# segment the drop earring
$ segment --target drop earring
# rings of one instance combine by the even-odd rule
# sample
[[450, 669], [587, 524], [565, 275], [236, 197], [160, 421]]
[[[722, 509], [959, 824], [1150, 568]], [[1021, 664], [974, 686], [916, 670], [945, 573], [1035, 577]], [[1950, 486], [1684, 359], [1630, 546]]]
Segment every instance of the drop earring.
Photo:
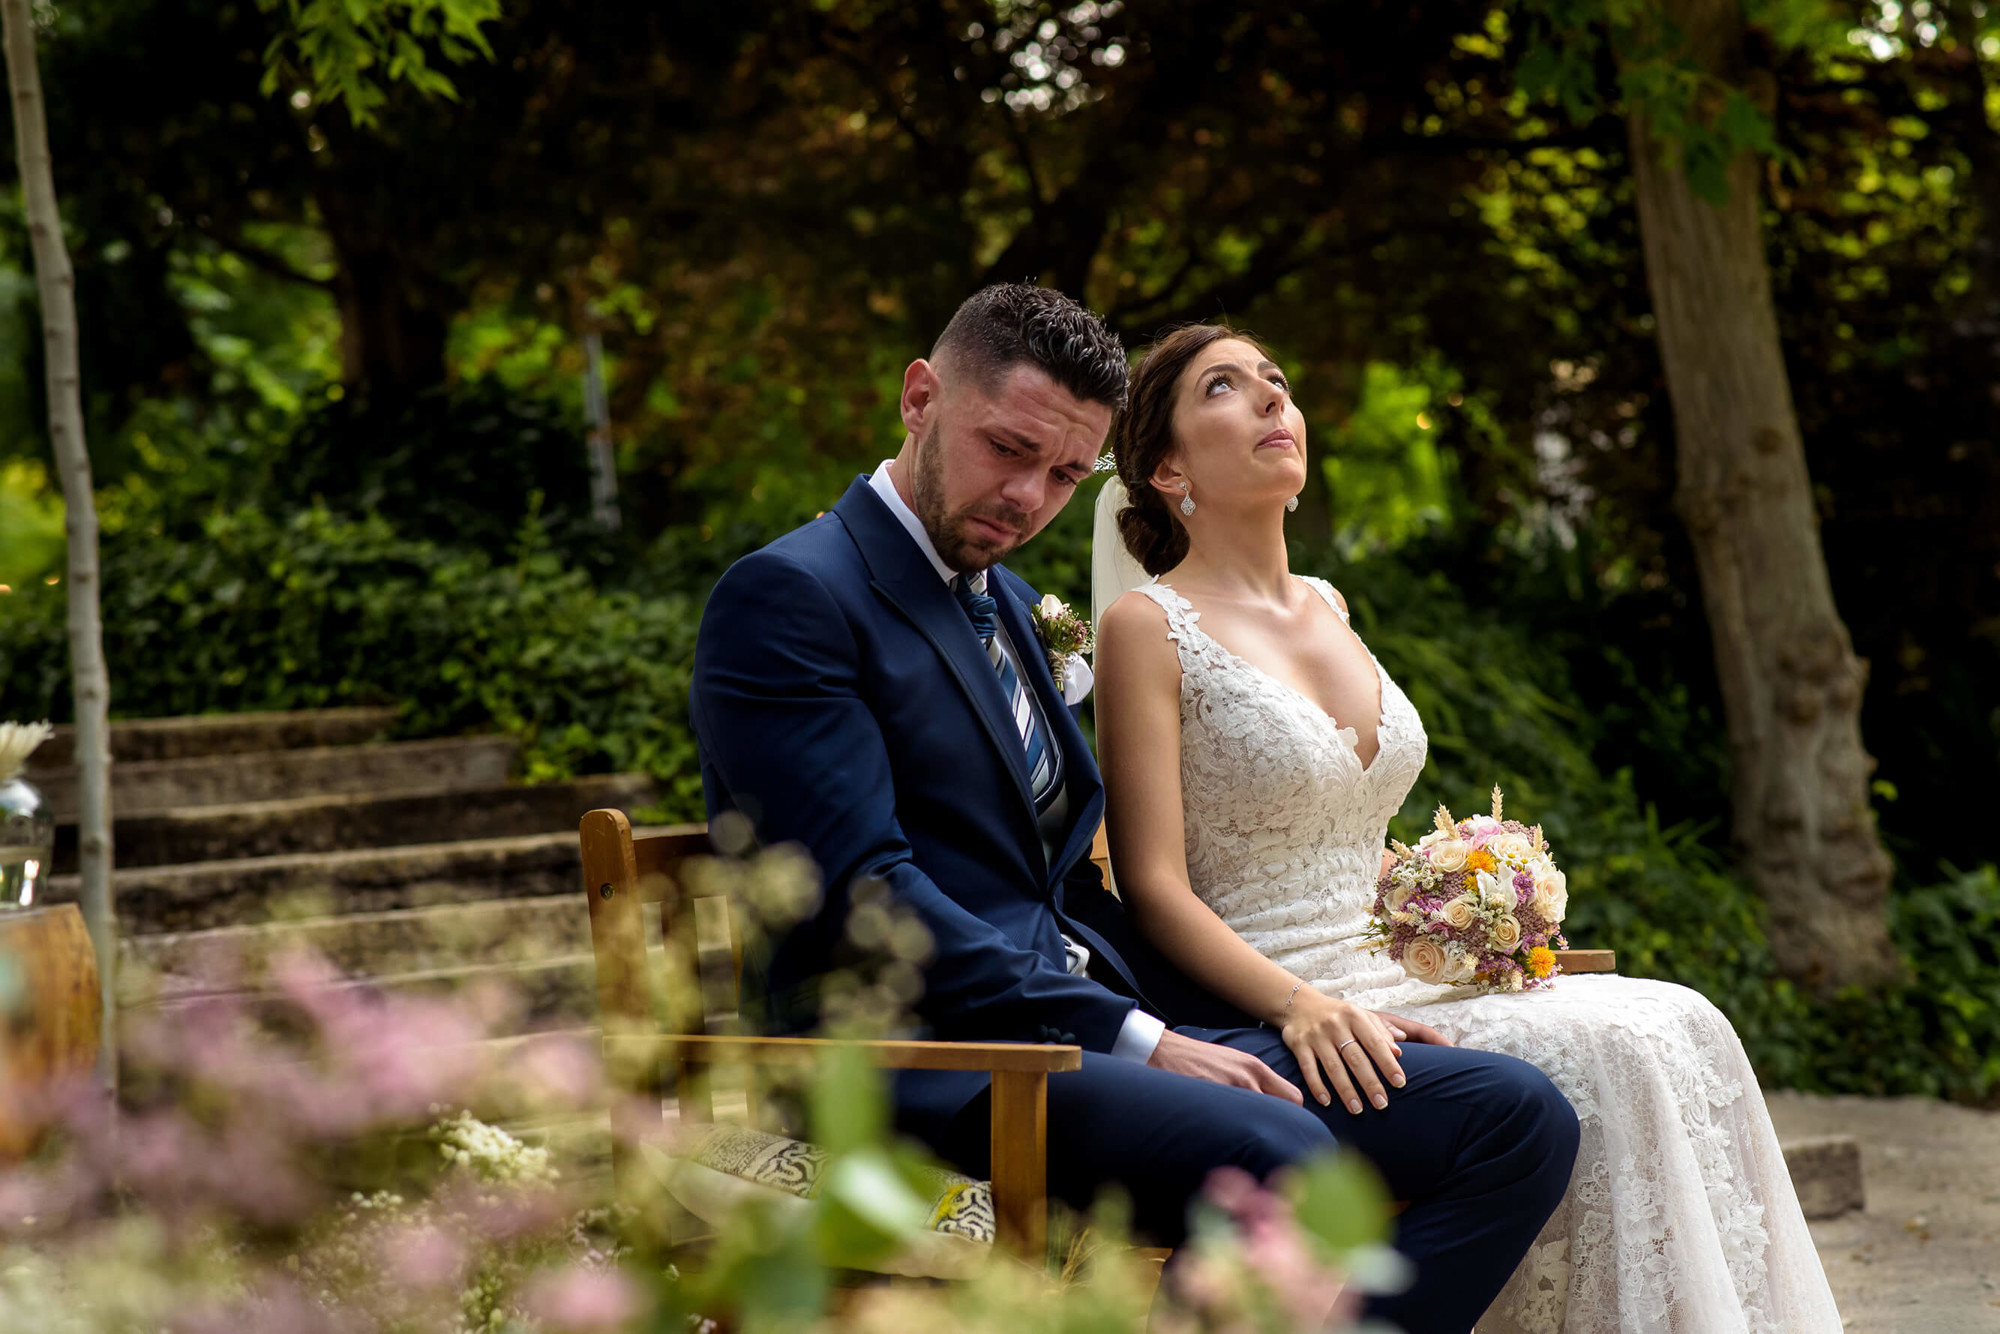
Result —
[[1299, 504], [1297, 494], [1287, 498], [1285, 505], [1286, 512], [1296, 512]]
[[1189, 493], [1189, 484], [1183, 480], [1181, 487], [1183, 494], [1183, 498], [1179, 504], [1179, 510], [1184, 517], [1191, 516], [1196, 512], [1196, 504]]

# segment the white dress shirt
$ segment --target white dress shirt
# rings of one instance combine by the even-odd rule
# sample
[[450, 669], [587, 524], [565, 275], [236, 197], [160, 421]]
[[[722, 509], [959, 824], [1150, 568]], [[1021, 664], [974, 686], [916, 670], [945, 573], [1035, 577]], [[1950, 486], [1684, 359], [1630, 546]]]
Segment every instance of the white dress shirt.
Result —
[[[891, 473], [892, 460], [884, 460], [870, 477], [871, 487], [883, 500], [944, 582], [950, 584], [959, 574], [942, 561], [921, 521], [896, 489]], [[1135, 1007], [1127, 1016], [1111, 1053], [1114, 1057], [1142, 1062], [1149, 1060], [1166, 1028], [1162, 1020]], [[1064, 703], [1073, 706], [1086, 696], [1093, 682], [1089, 667], [1079, 656], [1071, 660]], [[995, 642], [1025, 683], [1028, 678], [1020, 672], [1021, 660], [1003, 625], [997, 625]], [[1082, 974], [1090, 956], [1088, 949], [1064, 936], [1071, 974]], [[1030, 698], [1045, 730], [1049, 725], [1030, 689]], [[1056, 744], [1050, 731], [1049, 744]]]

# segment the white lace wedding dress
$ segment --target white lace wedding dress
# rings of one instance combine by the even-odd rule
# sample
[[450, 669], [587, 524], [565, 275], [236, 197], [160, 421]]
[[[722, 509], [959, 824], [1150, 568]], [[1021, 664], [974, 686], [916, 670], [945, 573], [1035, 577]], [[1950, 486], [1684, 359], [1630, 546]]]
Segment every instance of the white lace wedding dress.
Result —
[[[1182, 665], [1182, 762], [1187, 860], [1193, 888], [1218, 915], [1256, 948], [1327, 994], [1419, 1017], [1464, 1046], [1517, 1055], [1544, 1070], [1572, 1102], [1581, 1120], [1581, 1145], [1570, 1190], [1479, 1327], [1481, 1334], [1837, 1334], [1842, 1327], [1751, 1068], [1727, 1019], [1694, 990], [1650, 979], [1570, 976], [1548, 991], [1493, 996], [1413, 982], [1392, 962], [1360, 944], [1387, 830], [1425, 763], [1427, 738], [1413, 705], [1380, 667], [1379, 752], [1365, 768], [1357, 755], [1355, 730], [1338, 724], [1304, 695], [1227, 651], [1198, 626], [1199, 615], [1169, 587], [1155, 582], [1137, 590], [1163, 607]], [[1307, 580], [1338, 611], [1329, 585]]]

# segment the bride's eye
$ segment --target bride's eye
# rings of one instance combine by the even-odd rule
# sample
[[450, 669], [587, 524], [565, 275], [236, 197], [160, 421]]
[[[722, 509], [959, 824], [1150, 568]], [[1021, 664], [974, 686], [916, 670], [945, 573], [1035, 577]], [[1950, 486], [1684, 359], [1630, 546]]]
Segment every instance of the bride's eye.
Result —
[[1280, 373], [1273, 373], [1269, 378], [1270, 382], [1277, 386], [1282, 391], [1288, 393], [1290, 388], [1289, 383], [1285, 376]]
[[1204, 387], [1204, 394], [1212, 396], [1218, 386], [1227, 386], [1230, 382], [1227, 372], [1219, 372], [1210, 378]]

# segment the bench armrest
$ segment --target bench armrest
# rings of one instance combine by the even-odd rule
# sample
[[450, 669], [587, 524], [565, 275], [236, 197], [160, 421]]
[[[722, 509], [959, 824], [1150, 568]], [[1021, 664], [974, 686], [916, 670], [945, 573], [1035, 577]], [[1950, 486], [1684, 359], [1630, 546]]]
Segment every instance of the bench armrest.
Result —
[[810, 1065], [824, 1048], [851, 1048], [863, 1051], [877, 1068], [1010, 1072], [1045, 1074], [1079, 1070], [1082, 1048], [1072, 1045], [904, 1040], [857, 1040], [787, 1037], [681, 1035], [662, 1034], [630, 1037], [611, 1036], [604, 1038], [606, 1056], [630, 1060], [651, 1058], [674, 1059], [691, 1064], [736, 1063], [759, 1065]]
[[1570, 949], [1554, 951], [1564, 974], [1613, 973], [1617, 972], [1615, 951], [1605, 949]]

